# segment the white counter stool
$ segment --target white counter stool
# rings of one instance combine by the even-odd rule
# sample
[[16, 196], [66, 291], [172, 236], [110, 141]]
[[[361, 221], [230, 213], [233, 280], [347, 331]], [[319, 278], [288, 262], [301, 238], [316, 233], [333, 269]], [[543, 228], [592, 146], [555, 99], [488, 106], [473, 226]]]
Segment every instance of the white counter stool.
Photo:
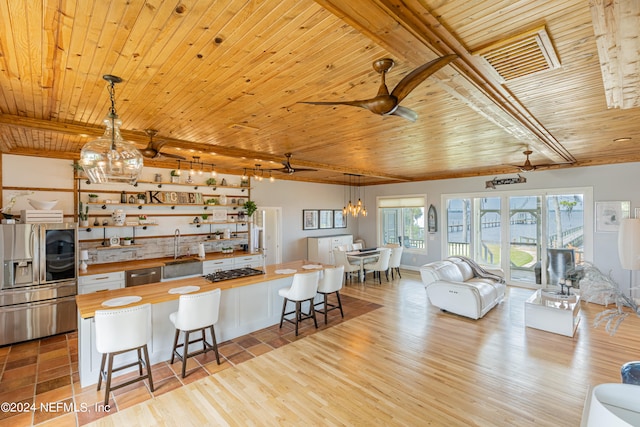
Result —
[[[180, 296], [178, 311], [170, 314], [169, 318], [176, 328], [171, 359], [172, 365], [176, 356], [182, 360], [182, 378], [186, 377], [186, 367], [188, 358], [214, 350], [215, 352], [217, 364], [220, 365], [220, 360], [214, 328], [214, 324], [218, 322], [221, 291], [219, 288], [207, 292], [192, 294], [185, 294]], [[202, 350], [191, 353], [188, 352], [189, 345], [198, 342], [202, 342]], [[201, 332], [201, 338], [190, 341], [189, 336], [195, 332]], [[210, 329], [211, 339], [211, 343], [207, 342], [206, 337], [206, 329]], [[183, 343], [178, 344], [180, 331], [184, 332], [184, 338]], [[182, 355], [178, 351], [178, 347], [183, 347]]]
[[[316, 271], [309, 273], [300, 273], [294, 274], [291, 287], [279, 289], [278, 294], [284, 298], [282, 313], [279, 327], [282, 328], [283, 321], [287, 321], [291, 323], [295, 324], [295, 335], [298, 336], [298, 328], [300, 321], [308, 319], [313, 319], [316, 328], [318, 327], [314, 307], [313, 301], [317, 293], [320, 271]], [[309, 313], [302, 313], [301, 306], [304, 301], [309, 301]], [[295, 310], [286, 313], [287, 301], [295, 302]], [[285, 316], [295, 313], [295, 319], [287, 319]]]
[[[323, 271], [323, 275], [318, 282], [318, 288], [317, 292], [323, 296], [323, 301], [315, 304], [316, 307], [320, 306], [323, 308], [317, 309], [314, 308], [317, 313], [324, 314], [324, 323], [327, 324], [327, 315], [329, 311], [339, 309], [343, 319], [344, 317], [339, 291], [343, 288], [344, 275], [344, 266], [340, 266], [335, 268], [328, 268]], [[338, 302], [334, 304], [328, 302], [328, 295], [335, 293]]]
[[[96, 332], [95, 336], [97, 352], [103, 353], [97, 390], [100, 390], [104, 378], [106, 382], [104, 405], [108, 405], [110, 392], [114, 390], [148, 378], [150, 391], [154, 391], [153, 383], [147, 345], [151, 338], [151, 304], [145, 304], [122, 309], [106, 310], [96, 310], [94, 315]], [[121, 370], [138, 365], [139, 376], [135, 378], [112, 387], [112, 373]], [[137, 350], [137, 361], [115, 368], [113, 366], [115, 355]], [[143, 364], [147, 373], [143, 376]], [[105, 365], [108, 358], [108, 366], [105, 372]], [[142, 349], [144, 353], [144, 359], [142, 359]]]

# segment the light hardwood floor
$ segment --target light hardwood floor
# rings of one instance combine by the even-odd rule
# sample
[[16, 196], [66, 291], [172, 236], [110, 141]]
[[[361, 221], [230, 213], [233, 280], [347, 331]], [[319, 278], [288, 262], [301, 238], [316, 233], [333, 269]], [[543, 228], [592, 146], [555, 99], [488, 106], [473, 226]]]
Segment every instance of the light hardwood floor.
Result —
[[588, 387], [605, 382], [620, 382], [619, 370], [622, 363], [640, 358], [640, 319], [629, 315], [614, 337], [609, 336], [603, 327], [593, 328], [593, 317], [602, 310], [602, 306], [583, 303], [582, 318], [576, 336], [572, 338], [524, 327], [524, 300], [534, 291], [510, 287], [505, 301], [477, 322], [442, 312], [429, 305], [417, 273], [403, 272], [403, 279], [379, 285], [349, 285], [343, 290], [344, 294], [382, 304], [381, 308], [175, 390], [97, 421], [92, 425], [105, 426], [140, 425], [324, 425], [545, 426], [579, 426]]

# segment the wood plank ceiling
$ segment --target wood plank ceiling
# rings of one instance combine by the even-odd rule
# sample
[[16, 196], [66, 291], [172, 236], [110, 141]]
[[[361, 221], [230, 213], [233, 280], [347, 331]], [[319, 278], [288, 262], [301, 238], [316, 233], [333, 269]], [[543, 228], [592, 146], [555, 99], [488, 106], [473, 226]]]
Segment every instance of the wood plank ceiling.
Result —
[[[77, 159], [84, 143], [103, 132], [102, 122], [109, 105], [104, 74], [120, 75], [124, 82], [116, 86], [116, 108], [123, 122], [123, 136], [143, 148], [148, 141], [144, 129], [158, 129], [156, 140], [166, 141], [163, 151], [214, 165], [219, 172], [240, 174], [247, 168], [279, 168], [286, 152], [293, 152], [292, 166], [318, 169], [289, 175], [274, 171], [275, 178], [343, 184], [346, 173], [363, 175], [362, 184], [373, 184], [519, 172], [527, 147], [533, 151], [531, 162], [567, 167], [640, 161], [638, 62], [640, 18], [636, 1], [574, 0], [525, 1], [499, 0], [367, 0], [283, 0], [279, 2], [251, 0], [138, 0], [105, 2], [101, 0], [44, 0], [38, 3], [0, 0], [0, 152]], [[353, 106], [307, 105], [299, 101], [344, 101], [374, 97], [381, 79], [372, 67], [373, 60], [389, 56], [397, 63], [386, 76], [390, 91], [409, 71], [437, 57], [454, 53], [458, 58], [420, 84], [401, 104], [419, 113], [415, 123], [396, 116], [380, 116]], [[501, 53], [500, 63], [521, 76], [503, 79], [482, 56], [490, 47], [512, 43], [522, 34], [540, 32], [544, 45]], [[549, 49], [557, 62], [546, 71], [526, 72], [521, 52], [537, 54]], [[176, 168], [177, 162], [167, 158], [145, 161], [148, 165]]]

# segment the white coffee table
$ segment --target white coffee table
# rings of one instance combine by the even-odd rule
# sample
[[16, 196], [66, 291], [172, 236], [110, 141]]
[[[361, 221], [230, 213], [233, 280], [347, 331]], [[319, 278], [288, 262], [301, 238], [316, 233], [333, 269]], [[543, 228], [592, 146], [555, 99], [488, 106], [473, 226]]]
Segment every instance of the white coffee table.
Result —
[[574, 335], [580, 320], [580, 295], [558, 295], [537, 290], [534, 294], [529, 297], [525, 302], [525, 326], [571, 337], [575, 336]]

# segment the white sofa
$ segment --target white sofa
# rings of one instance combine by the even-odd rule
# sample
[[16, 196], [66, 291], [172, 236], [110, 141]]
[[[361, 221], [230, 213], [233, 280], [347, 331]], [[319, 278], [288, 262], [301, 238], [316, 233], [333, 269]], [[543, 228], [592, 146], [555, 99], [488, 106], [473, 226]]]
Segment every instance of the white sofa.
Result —
[[[421, 277], [431, 304], [443, 310], [474, 319], [478, 319], [482, 317], [490, 310], [504, 299], [506, 285], [498, 280], [477, 276], [471, 266], [461, 258], [451, 257], [445, 260], [434, 262], [424, 265], [420, 269]], [[499, 269], [483, 267], [487, 272], [500, 277], [504, 276], [503, 270]]]

